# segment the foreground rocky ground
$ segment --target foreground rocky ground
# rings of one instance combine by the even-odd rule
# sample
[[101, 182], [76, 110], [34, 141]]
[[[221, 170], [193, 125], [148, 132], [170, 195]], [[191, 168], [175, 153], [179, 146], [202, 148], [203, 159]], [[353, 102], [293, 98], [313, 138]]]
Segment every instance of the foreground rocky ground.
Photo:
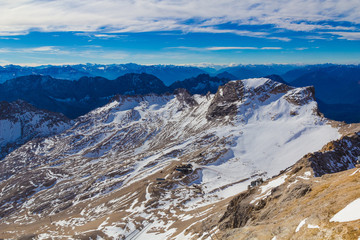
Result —
[[220, 220], [221, 239], [358, 239], [360, 235], [360, 204], [356, 204], [360, 198], [360, 165], [355, 166], [355, 160], [360, 154], [360, 132], [345, 136], [339, 141], [331, 142], [323, 147], [319, 152], [307, 155], [290, 168], [278, 176], [258, 186], [240, 194], [231, 201], [225, 213]]

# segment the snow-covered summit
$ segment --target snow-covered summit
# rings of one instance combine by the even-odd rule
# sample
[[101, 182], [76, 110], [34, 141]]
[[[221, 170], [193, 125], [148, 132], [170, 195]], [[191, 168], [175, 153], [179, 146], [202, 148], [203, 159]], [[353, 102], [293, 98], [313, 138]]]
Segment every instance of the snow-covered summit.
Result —
[[[338, 130], [327, 124], [327, 120], [319, 115], [311, 88], [293, 88], [267, 78], [232, 81], [219, 88], [216, 94], [192, 95], [185, 91], [165, 95], [119, 96], [110, 103], [77, 119], [72, 128], [58, 135], [38, 141], [31, 141], [9, 155], [0, 165], [0, 170], [8, 177], [0, 182], [0, 186], [3, 190], [0, 194], [0, 228], [16, 218], [19, 226], [39, 224], [38, 216], [50, 216], [57, 221], [55, 229], [43, 221], [43, 229], [34, 229], [34, 234], [43, 234], [51, 229], [53, 235], [74, 236], [74, 232], [80, 236], [94, 236], [100, 232], [105, 237], [112, 236], [116, 238], [127, 237], [132, 234], [143, 239], [166, 239], [177, 236], [188, 239], [192, 236], [185, 231], [195, 222], [212, 215], [211, 207], [246, 189], [250, 182], [259, 177], [267, 178], [290, 166], [307, 153], [319, 150], [326, 143], [339, 137]], [[192, 172], [184, 175], [175, 169], [177, 165], [191, 164]]]

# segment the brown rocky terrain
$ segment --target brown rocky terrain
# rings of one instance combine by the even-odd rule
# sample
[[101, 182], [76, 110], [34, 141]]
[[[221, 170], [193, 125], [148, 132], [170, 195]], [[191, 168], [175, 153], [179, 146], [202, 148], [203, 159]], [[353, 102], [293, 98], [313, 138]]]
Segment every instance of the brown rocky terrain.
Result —
[[350, 203], [360, 198], [360, 166], [355, 167], [356, 161], [360, 155], [360, 131], [343, 137], [339, 140], [330, 142], [317, 152], [306, 155], [294, 165], [279, 175], [261, 184], [242, 193], [233, 199], [229, 204], [226, 211], [219, 221], [221, 239], [358, 239], [360, 235], [360, 219], [354, 221], [336, 222], [330, 221], [332, 217]]

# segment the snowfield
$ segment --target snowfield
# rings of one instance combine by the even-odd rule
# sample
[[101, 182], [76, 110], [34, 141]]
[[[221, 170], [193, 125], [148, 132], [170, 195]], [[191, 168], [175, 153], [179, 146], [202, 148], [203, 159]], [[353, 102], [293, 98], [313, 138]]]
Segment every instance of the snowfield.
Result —
[[[205, 96], [199, 95], [192, 96], [183, 92], [176, 95], [153, 95], [129, 97], [122, 97], [77, 119], [72, 128], [53, 137], [27, 143], [0, 162], [0, 168], [9, 178], [1, 182], [0, 203], [0, 228], [20, 216], [27, 216], [19, 221], [19, 227], [38, 221], [38, 216], [51, 216], [56, 219], [55, 228], [47, 223], [33, 233], [44, 234], [51, 230], [53, 236], [77, 235], [86, 236], [101, 232], [103, 238], [169, 239], [209, 238], [209, 234], [195, 235], [188, 229], [215, 214], [214, 205], [235, 195], [246, 189], [250, 182], [260, 177], [267, 179], [290, 166], [306, 154], [320, 149], [327, 143], [340, 137], [338, 129], [331, 127], [326, 120], [317, 114], [317, 105], [309, 88], [292, 88], [265, 78], [230, 82], [219, 89], [218, 93]], [[278, 178], [262, 188], [262, 198], [273, 188], [283, 183], [286, 178]], [[174, 169], [181, 163], [192, 164], [192, 173], [183, 175]], [[156, 178], [165, 178], [163, 182], [157, 182]], [[20, 232], [10, 236], [22, 236]], [[217, 229], [212, 229], [210, 235], [215, 233]], [[42, 190], [34, 193], [33, 188]]]

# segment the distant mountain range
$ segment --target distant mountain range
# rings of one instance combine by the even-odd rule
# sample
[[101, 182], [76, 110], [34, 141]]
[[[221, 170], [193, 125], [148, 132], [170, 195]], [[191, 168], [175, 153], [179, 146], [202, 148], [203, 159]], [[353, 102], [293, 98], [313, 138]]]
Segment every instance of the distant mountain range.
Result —
[[291, 71], [282, 76], [285, 80], [290, 81], [290, 85], [300, 87], [312, 85], [315, 89], [315, 95], [318, 102], [320, 111], [328, 118], [341, 121], [345, 121], [349, 123], [354, 122], [360, 122], [360, 66], [350, 65], [322, 65], [320, 66], [309, 66]]
[[272, 64], [270, 65], [242, 65], [224, 68], [217, 71], [216, 74], [222, 74], [225, 72], [234, 76], [238, 79], [256, 78], [274, 74], [278, 75], [282, 75], [286, 73], [291, 70], [298, 68], [299, 66], [295, 65], [277, 64]]
[[[218, 69], [211, 67], [201, 67], [165, 65], [156, 65], [148, 66], [129, 63], [130, 64], [114, 64], [110, 65], [92, 64], [86, 64], [59, 66], [24, 67], [12, 65], [0, 67], [0, 82], [9, 81], [0, 85], [0, 100], [13, 101], [19, 98], [29, 102], [35, 106], [63, 113], [70, 118], [74, 118], [84, 114], [95, 108], [106, 104], [114, 95], [121, 94], [131, 95], [140, 94], [173, 92], [177, 88], [184, 88], [193, 94], [203, 94], [216, 92], [217, 88], [230, 80], [269, 76], [274, 80], [294, 86], [299, 87], [314, 85], [315, 89], [315, 94], [320, 110], [326, 117], [336, 120], [349, 122], [360, 122], [359, 114], [360, 102], [360, 65], [341, 65], [329, 64], [304, 66], [279, 64], [267, 65], [243, 65]], [[42, 82], [34, 84], [30, 81]], [[58, 82], [60, 78], [63, 82]]]
[[30, 67], [24, 67], [13, 65], [9, 65], [2, 67], [0, 65], [0, 83], [13, 78], [30, 75], [48, 75], [55, 78], [70, 80], [77, 80], [82, 77], [86, 76], [91, 77], [103, 77], [112, 80], [129, 73], [145, 73], [154, 75], [163, 81], [166, 85], [170, 85], [171, 83], [193, 77], [207, 72], [196, 67], [186, 66], [164, 65], [153, 65], [149, 66], [145, 65], [140, 65], [132, 63], [126, 64], [112, 64], [108, 65], [96, 64], [85, 64], [57, 66], [47, 65], [48, 66]]
[[350, 66], [339, 66], [335, 65], [337, 66], [332, 66], [320, 68], [316, 67], [312, 68], [308, 68], [306, 72], [301, 75], [294, 80], [290, 82], [290, 84], [297, 87], [313, 85], [316, 91], [316, 96], [324, 102], [330, 104], [349, 104], [360, 103], [360, 67]]
[[281, 75], [291, 70], [298, 68], [300, 66], [294, 65], [277, 64], [267, 65], [242, 65], [222, 68], [222, 67], [211, 66], [205, 67], [186, 66], [166, 65], [141, 65], [133, 63], [129, 63], [125, 64], [88, 64], [66, 65], [59, 66], [47, 65], [34, 67], [11, 65], [0, 67], [0, 83], [4, 82], [7, 80], [22, 76], [33, 75], [48, 75], [54, 78], [70, 80], [77, 80], [83, 76], [94, 77], [100, 76], [112, 80], [128, 73], [145, 73], [154, 75], [164, 82], [164, 84], [168, 86], [177, 81], [181, 81], [190, 78], [206, 73], [221, 78], [229, 78], [232, 80], [261, 77], [273, 74]]

